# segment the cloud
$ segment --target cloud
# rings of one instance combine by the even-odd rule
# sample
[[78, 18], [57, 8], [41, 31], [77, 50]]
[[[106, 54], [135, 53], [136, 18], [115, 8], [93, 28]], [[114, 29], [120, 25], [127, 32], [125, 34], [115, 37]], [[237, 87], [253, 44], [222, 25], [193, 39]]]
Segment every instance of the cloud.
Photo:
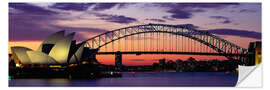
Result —
[[252, 31], [244, 30], [230, 29], [212, 29], [208, 30], [203, 30], [213, 34], [226, 35], [238, 36], [243, 37], [252, 38], [257, 39], [261, 39], [261, 33]]
[[15, 9], [11, 7], [9, 7], [9, 12], [10, 14], [14, 14], [23, 13], [22, 11]]
[[[27, 13], [37, 15], [52, 15], [57, 14], [59, 13], [49, 10], [45, 9], [41, 7], [35, 6], [30, 4], [24, 3], [9, 3], [9, 8], [11, 8], [22, 11], [22, 13]], [[11, 11], [9, 12], [14, 12], [12, 11]]]
[[[45, 9], [41, 7], [35, 6], [29, 4], [23, 3], [9, 3], [9, 8], [11, 8], [15, 9], [17, 13], [15, 13], [14, 12], [15, 11], [9, 11], [9, 40], [13, 40], [11, 41], [18, 40], [41, 40], [54, 31], [49, 31], [47, 27], [46, 27], [48, 23], [53, 23], [53, 21], [57, 19], [55, 16], [58, 15], [56, 12]], [[19, 9], [19, 13], [18, 11]]]
[[200, 27], [192, 24], [180, 24], [176, 26], [183, 26], [183, 27], [196, 29]]
[[[67, 17], [61, 17], [59, 12], [54, 11], [54, 9], [49, 9], [25, 3], [9, 3], [9, 40], [42, 40], [51, 34], [57, 31], [64, 29], [70, 31], [77, 31], [93, 33], [102, 33], [107, 31], [99, 28], [83, 27], [60, 26], [54, 23], [58, 20], [62, 20]], [[169, 16], [164, 16], [160, 19], [149, 18], [150, 21], [162, 22], [166, 20], [187, 19], [192, 18], [193, 13], [205, 12], [205, 9], [221, 9], [228, 6], [239, 5], [237, 4], [196, 4], [198, 3], [190, 4], [181, 3], [177, 4], [172, 3], [166, 4], [160, 4], [163, 8], [167, 8], [166, 12], [170, 14]], [[118, 3], [116, 6], [114, 3], [104, 4], [100, 3], [98, 4], [94, 3], [88, 4], [90, 3], [74, 3], [70, 4], [70, 3], [61, 4], [56, 3], [48, 8], [54, 8], [64, 10], [83, 11], [87, 10], [90, 6], [94, 8], [98, 11], [106, 10], [115, 7], [121, 8], [125, 8], [128, 4], [122, 3]], [[261, 39], [261, 33], [246, 30], [228, 29], [212, 29], [207, 31], [214, 34], [225, 35], [230, 35], [250, 38]], [[102, 14], [98, 13], [93, 15], [97, 16], [100, 19], [109, 22], [117, 23], [122, 24], [127, 24], [139, 21], [135, 18], [122, 15]], [[212, 16], [209, 18], [220, 20], [223, 24], [231, 23], [230, 19], [226, 17], [222, 16]], [[200, 27], [192, 24], [179, 24], [191, 28], [198, 28]], [[242, 13], [250, 11], [242, 9]], [[84, 39], [84, 37], [80, 37], [79, 40]], [[106, 7], [100, 7], [104, 5]]]
[[[9, 15], [9, 40], [13, 41], [28, 40], [42, 40], [44, 39], [49, 35], [60, 30], [77, 31], [83, 31], [91, 33], [101, 33], [106, 32], [106, 30], [95, 28], [91, 28], [75, 27], [63, 26], [59, 26], [55, 24], [55, 20], [59, 19], [56, 17], [58, 16], [43, 16], [37, 15], [21, 14], [17, 14], [19, 15], [11, 14], [13, 15]], [[86, 38], [80, 37], [77, 39], [82, 40]]]
[[98, 17], [100, 17], [100, 19], [110, 22], [118, 23], [123, 24], [127, 24], [132, 23], [137, 21], [137, 19], [136, 18], [128, 17], [122, 15], [118, 15], [104, 14], [96, 13], [95, 15]]
[[238, 12], [241, 13], [254, 13], [258, 11], [254, 10], [246, 9], [242, 9]]
[[[153, 6], [159, 6], [159, 7], [167, 9], [167, 11], [165, 12], [172, 14], [169, 16], [163, 16], [164, 19], [168, 19], [168, 20], [172, 18], [177, 19], [188, 19], [192, 18], [194, 12], [195, 13], [206, 12], [207, 9], [213, 9], [217, 10], [218, 9], [222, 9], [229, 6], [236, 6], [240, 4], [237, 3], [154, 3]], [[228, 23], [228, 21], [224, 22], [227, 23]]]
[[55, 32], [55, 30], [49, 31], [46, 24], [53, 23], [54, 20], [57, 20], [57, 17], [58, 13], [50, 10], [45, 9], [41, 7], [25, 3], [9, 3], [9, 8], [14, 8], [11, 10], [16, 10], [14, 11], [9, 11], [9, 40], [13, 41], [18, 40], [41, 40], [43, 39], [51, 33]]
[[[62, 26], [52, 25], [48, 23], [49, 24], [45, 26], [47, 27], [43, 27], [39, 24], [32, 23], [26, 22], [10, 22], [13, 24], [9, 25], [9, 40], [12, 41], [16, 41], [33, 40], [43, 40], [49, 35], [56, 32], [61, 30], [65, 30], [70, 33], [71, 32], [82, 32], [91, 34], [94, 33], [103, 33], [107, 31], [107, 30], [96, 28], [90, 28], [78, 27], [74, 27]], [[87, 38], [86, 38], [82, 35], [76, 35], [76, 39], [80, 41], [82, 40], [89, 39]], [[20, 25], [16, 25], [16, 23], [20, 23]], [[79, 33], [78, 33], [76, 34], [81, 34]], [[17, 26], [14, 26], [15, 25]]]
[[172, 10], [168, 10], [167, 12], [172, 14], [170, 17], [177, 19], [188, 19], [192, 17], [192, 13], [191, 13], [187, 11], [180, 10], [176, 9], [170, 9]]
[[219, 19], [229, 19], [227, 17], [221, 16], [210, 16], [210, 18]]
[[135, 4], [133, 3], [56, 3], [48, 7], [51, 8], [63, 10], [81, 11], [84, 11], [88, 10], [89, 7], [92, 7], [94, 8], [91, 8], [93, 12], [94, 11], [102, 11], [110, 9], [116, 7], [119, 9], [125, 8], [129, 5]]
[[126, 8], [131, 5], [138, 4], [136, 3], [118, 3], [118, 9]]
[[43, 40], [45, 37], [54, 32], [56, 32], [56, 30], [49, 30], [45, 28], [43, 23], [47, 23], [49, 21], [45, 20], [42, 20], [46, 18], [40, 18], [40, 20], [38, 20], [38, 18], [39, 16], [32, 17], [19, 15], [19, 16], [14, 15], [10, 15], [9, 18], [9, 40], [14, 41], [18, 41], [23, 40], [21, 41], [28, 40]]
[[144, 19], [147, 20], [157, 22], [167, 22], [165, 20], [161, 19]]
[[[257, 32], [246, 30], [230, 29], [210, 29], [206, 30], [202, 30], [200, 31], [208, 32], [212, 34], [223, 35], [228, 35], [235, 36], [244, 37], [248, 38], [261, 39], [262, 36], [260, 35], [263, 35], [259, 32]], [[185, 27], [197, 29], [201, 27], [198, 26], [193, 24], [179, 24], [179, 26], [183, 26]], [[218, 18], [222, 18], [224, 17], [220, 17]]]
[[[77, 32], [78, 33], [75, 33], [79, 35], [75, 35], [75, 39], [79, 41], [83, 41], [84, 40], [89, 39], [89, 35], [95, 33], [95, 34], [99, 34], [107, 32], [108, 30], [96, 28], [86, 27], [74, 27], [64, 26], [50, 25], [53, 29], [54, 30], [64, 30], [68, 32], [69, 33], [73, 32]], [[84, 34], [79, 33], [81, 32]]]
[[[34, 6], [29, 4], [19, 3], [11, 3], [10, 5], [9, 3], [9, 8], [14, 11], [10, 11], [9, 16], [9, 40], [11, 41], [15, 41], [34, 40], [42, 40], [46, 38], [49, 35], [60, 30], [65, 30], [79, 32], [89, 32], [89, 34], [96, 33], [101, 33], [106, 32], [106, 30], [95, 28], [74, 27], [66, 26], [60, 26], [54, 23], [58, 20], [62, 20], [65, 19], [58, 14], [53, 11], [48, 10], [38, 6]], [[81, 40], [86, 39], [82, 36], [84, 35], [77, 35], [79, 40]]]
[[96, 6], [92, 9], [95, 11], [101, 11], [105, 10], [110, 9], [117, 5], [117, 3], [100, 3], [96, 4]]
[[231, 21], [228, 17], [220, 16], [210, 16], [210, 18], [218, 20], [224, 20], [219, 23], [225, 24], [227, 24], [231, 23]]
[[[208, 32], [212, 34], [225, 35], [237, 36], [251, 38], [257, 39], [261, 39], [261, 33], [259, 32], [257, 32], [246, 30], [230, 29], [209, 29], [207, 30], [200, 30], [203, 31]], [[200, 28], [199, 26], [191, 24], [179, 24], [179, 26], [183, 26], [185, 27], [197, 29]], [[222, 18], [224, 17], [220, 17], [218, 18]]]
[[[208, 32], [212, 34], [225, 35], [237, 36], [242, 37], [252, 38], [257, 39], [261, 39], [261, 33], [259, 32], [257, 32], [246, 30], [230, 29], [210, 29], [206, 30], [200, 30], [203, 31]], [[193, 24], [179, 24], [179, 26], [185, 26], [185, 27], [197, 29], [201, 27], [198, 26]], [[222, 18], [224, 17], [220, 17], [218, 18]]]
[[176, 19], [169, 17], [171, 16], [164, 16], [161, 18], [168, 20], [174, 21]]
[[[47, 36], [57, 31], [51, 31], [43, 29], [38, 28], [34, 28], [32, 29], [25, 30], [23, 29], [19, 29], [15, 30], [13, 29], [9, 29], [9, 41], [20, 41], [31, 40], [29, 41], [36, 40], [34, 41], [38, 40], [37, 41], [45, 39]], [[38, 29], [40, 30], [35, 30]]]
[[80, 11], [86, 11], [88, 8], [89, 7], [95, 4], [96, 3], [56, 3], [51, 6], [48, 7], [58, 9], [65, 10]]
[[108, 31], [108, 30], [96, 28], [92, 28], [80, 27], [75, 27], [63, 26], [49, 25], [52, 27], [58, 30], [63, 30], [76, 31], [85, 31], [91, 33], [103, 33]]
[[201, 8], [205, 8], [203, 9], [207, 8], [210, 9], [208, 8], [215, 9], [220, 9], [230, 6], [236, 6], [240, 4], [238, 3], [154, 3], [153, 6], [158, 6], [164, 8], [176, 9], [174, 8], [183, 9], [194, 9], [194, 8], [196, 9]]

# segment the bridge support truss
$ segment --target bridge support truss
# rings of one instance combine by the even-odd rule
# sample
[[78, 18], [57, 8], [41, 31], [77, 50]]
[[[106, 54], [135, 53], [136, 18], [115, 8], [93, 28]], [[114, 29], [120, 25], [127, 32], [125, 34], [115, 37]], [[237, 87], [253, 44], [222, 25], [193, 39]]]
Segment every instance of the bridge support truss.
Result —
[[[219, 54], [223, 55], [229, 59], [238, 60], [242, 62], [246, 60], [248, 60], [248, 50], [240, 47], [230, 42], [219, 37], [203, 31], [185, 27], [185, 26], [174, 25], [160, 24], [149, 24], [145, 25], [141, 25], [128, 27], [106, 32], [84, 41], [82, 42], [88, 42], [85, 46], [91, 49], [98, 49], [98, 50], [102, 47], [103, 47], [107, 48], [107, 44], [112, 43], [110, 44], [114, 45], [114, 42], [118, 40], [120, 43], [120, 39], [124, 38], [126, 41], [127, 37], [131, 37], [131, 43], [131, 47], [130, 45], [131, 50], [134, 50], [133, 47], [135, 44], [133, 41], [136, 37], [132, 37], [133, 36], [137, 35], [137, 40], [138, 39], [140, 39], [145, 36], [147, 33], [151, 35], [150, 37], [160, 38], [161, 37], [160, 33], [166, 33], [170, 36], [167, 37], [174, 37], [171, 35], [175, 35], [175, 39], [177, 40], [180, 38], [176, 36], [179, 36], [184, 37], [188, 40], [192, 40], [200, 43], [206, 46], [215, 51]], [[183, 48], [183, 43], [187, 42], [185, 41], [171, 41], [171, 39], [167, 39], [163, 37], [163, 39], [165, 39], [175, 43], [175, 45], [172, 45], [172, 43], [168, 43], [170, 44], [165, 48], [169, 47], [169, 50], [174, 50], [170, 47], [176, 46], [176, 49], [180, 48], [177, 46], [182, 46]], [[150, 48], [149, 49], [153, 51], [152, 47], [151, 46], [154, 46], [153, 41], [152, 43], [150, 39], [149, 45], [150, 43]], [[144, 45], [140, 45], [140, 42], [136, 43], [139, 44], [136, 46], [145, 47]], [[191, 47], [192, 46], [192, 42], [187, 44], [187, 46]], [[190, 51], [195, 51], [199, 49], [197, 49], [191, 48]], [[124, 44], [124, 46], [120, 46], [118, 43], [119, 47], [125, 47], [126, 50], [126, 44]], [[156, 44], [157, 48], [161, 46], [161, 44]], [[114, 46], [110, 48], [114, 49]], [[160, 49], [158, 52], [162, 52]], [[144, 41], [143, 43], [148, 43]], [[162, 45], [163, 47], [166, 45]], [[184, 40], [186, 39], [181, 39]]]

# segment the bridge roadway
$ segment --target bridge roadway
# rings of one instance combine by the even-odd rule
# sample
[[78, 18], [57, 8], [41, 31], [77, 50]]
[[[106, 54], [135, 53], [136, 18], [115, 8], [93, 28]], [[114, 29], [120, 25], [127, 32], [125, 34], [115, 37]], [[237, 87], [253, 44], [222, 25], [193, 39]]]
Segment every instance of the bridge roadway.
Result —
[[[147, 52], [143, 51], [145, 52], [137, 51], [133, 51], [131, 52], [120, 52], [121, 55], [122, 54], [134, 54], [138, 55], [145, 54], [176, 54], [191, 55], [206, 55], [221, 56], [247, 56], [244, 54], [230, 54], [216, 53], [199, 52], [156, 52], [150, 51], [152, 52]], [[111, 55], [119, 53], [119, 52], [98, 52], [97, 55]]]

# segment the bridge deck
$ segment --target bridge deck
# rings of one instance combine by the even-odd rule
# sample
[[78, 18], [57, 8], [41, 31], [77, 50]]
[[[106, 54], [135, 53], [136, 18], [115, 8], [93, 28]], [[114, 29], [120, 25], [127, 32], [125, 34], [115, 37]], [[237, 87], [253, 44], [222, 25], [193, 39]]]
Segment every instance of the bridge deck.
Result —
[[[131, 52], [120, 52], [122, 54], [134, 54], [138, 55], [145, 54], [176, 54], [191, 55], [206, 55], [221, 56], [246, 56], [243, 54], [230, 54], [216, 53], [199, 52], [146, 52], [135, 51]], [[120, 53], [118, 52], [98, 52], [97, 55], [107, 55]]]

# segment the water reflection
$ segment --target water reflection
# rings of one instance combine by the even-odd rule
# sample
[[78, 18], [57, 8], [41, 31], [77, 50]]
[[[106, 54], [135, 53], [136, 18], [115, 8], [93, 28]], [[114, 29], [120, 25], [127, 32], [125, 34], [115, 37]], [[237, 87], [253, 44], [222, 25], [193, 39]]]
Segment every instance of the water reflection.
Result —
[[175, 72], [136, 72], [135, 77], [132, 72], [123, 72], [122, 75], [124, 77], [118, 78], [104, 78], [96, 80], [78, 80], [58, 79], [15, 79], [9, 80], [9, 85], [12, 86], [235, 86], [236, 83], [238, 78], [238, 74], [236, 73], [215, 72], [184, 72], [179, 73]]

